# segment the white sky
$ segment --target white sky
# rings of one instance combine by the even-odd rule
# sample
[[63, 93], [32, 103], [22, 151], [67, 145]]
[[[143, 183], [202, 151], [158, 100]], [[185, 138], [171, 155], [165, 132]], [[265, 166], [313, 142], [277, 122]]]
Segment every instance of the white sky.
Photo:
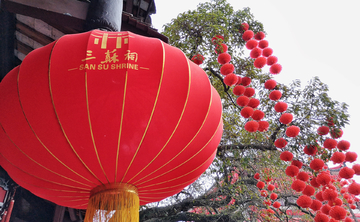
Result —
[[[349, 104], [350, 125], [344, 129], [344, 134], [341, 139], [348, 140], [351, 144], [350, 150], [357, 152], [359, 156], [357, 163], [360, 163], [360, 142], [357, 138], [359, 134], [360, 119], [359, 114], [360, 105], [359, 92], [359, 69], [356, 64], [360, 64], [360, 31], [359, 27], [360, 17], [359, 9], [357, 0], [330, 1], [320, 0], [287, 1], [283, 0], [261, 0], [251, 1], [227, 0], [236, 10], [249, 6], [256, 20], [262, 22], [267, 33], [266, 38], [269, 42], [269, 46], [274, 50], [274, 55], [278, 57], [279, 61], [283, 67], [282, 71], [276, 78], [277, 82], [288, 83], [295, 79], [300, 79], [303, 86], [314, 76], [319, 76], [322, 82], [326, 83], [330, 89], [329, 95], [334, 99]], [[193, 10], [201, 2], [207, 2], [203, 0], [184, 0], [180, 1], [160, 0], [155, 0], [157, 11], [152, 17], [154, 27], [161, 31], [163, 24], [168, 23], [180, 13], [189, 10]]]

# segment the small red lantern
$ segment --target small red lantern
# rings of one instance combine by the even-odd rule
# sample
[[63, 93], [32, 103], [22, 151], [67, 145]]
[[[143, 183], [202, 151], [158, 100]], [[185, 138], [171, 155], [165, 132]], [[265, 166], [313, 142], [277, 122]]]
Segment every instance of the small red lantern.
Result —
[[[216, 154], [216, 149], [222, 136], [221, 102], [220, 97], [210, 83], [204, 71], [186, 58], [180, 50], [166, 44], [157, 39], [144, 37], [128, 32], [105, 32], [96, 30], [86, 33], [64, 36], [55, 42], [32, 52], [25, 58], [22, 64], [11, 71], [0, 84], [0, 141], [0, 163], [16, 182], [38, 196], [60, 205], [87, 210], [87, 221], [92, 221], [100, 210], [115, 211], [111, 219], [123, 217], [122, 221], [138, 221], [138, 206], [158, 201], [177, 193], [197, 179], [210, 165]], [[127, 209], [134, 206], [133, 210]]]

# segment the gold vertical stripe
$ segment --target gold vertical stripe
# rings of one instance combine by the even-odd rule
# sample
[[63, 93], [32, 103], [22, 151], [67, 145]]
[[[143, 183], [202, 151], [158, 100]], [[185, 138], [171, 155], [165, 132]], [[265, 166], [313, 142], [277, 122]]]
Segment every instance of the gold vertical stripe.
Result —
[[[51, 183], [62, 186], [76, 189], [88, 191], [93, 188], [90, 186], [86, 185], [90, 188], [84, 188], [73, 186], [66, 184], [64, 184], [52, 181], [42, 178], [41, 178], [26, 171], [20, 168], [14, 164], [9, 160], [1, 153], [0, 154], [4, 159], [5, 160], [14, 167], [18, 169], [18, 170], [23, 172], [23, 173], [33, 177], [37, 179]], [[21, 179], [17, 178], [15, 179], [19, 180]], [[77, 192], [79, 191], [75, 191], [73, 192]], [[24, 182], [29, 183], [25, 181], [24, 181]], [[24, 180], [20, 180], [22, 181]]]
[[70, 198], [75, 200], [80, 198], [84, 198], [88, 197], [88, 196], [90, 192], [87, 192], [87, 195], [81, 195], [83, 194], [78, 195], [72, 194], [74, 195], [67, 194], [69, 195], [46, 195], [46, 197], [58, 197], [63, 199]]
[[[172, 188], [176, 188], [177, 186], [177, 189], [182, 186], [188, 184], [196, 178], [199, 176], [197, 176], [191, 179], [186, 181], [187, 182], [177, 183], [176, 185], [170, 186], [160, 188], [150, 189], [152, 188], [146, 189], [142, 189], [138, 191], [139, 195], [150, 194], [154, 194], [154, 191], [158, 191], [165, 190]], [[207, 162], [205, 161], [201, 166], [205, 163]], [[207, 160], [210, 160], [208, 159], [212, 156], [210, 156]], [[171, 181], [166, 181], [169, 182]]]
[[116, 181], [117, 177], [118, 165], [120, 149], [120, 145], [122, 130], [123, 119], [124, 115], [125, 103], [127, 87], [128, 71], [126, 71], [125, 76], [124, 90], [123, 99], [122, 109], [121, 116], [120, 124], [119, 128], [119, 132], [117, 148], [116, 160], [115, 171], [115, 178], [114, 182], [118, 182]]
[[117, 37], [116, 40], [116, 48], [121, 48], [122, 46], [122, 37]]
[[94, 38], [94, 43], [96, 46], [99, 42], [99, 39], [98, 38]]
[[[188, 101], [190, 93], [191, 79], [191, 70], [189, 64], [189, 62], [187, 62], [188, 68], [188, 77], [189, 79], [188, 84], [188, 88], [185, 102], [181, 113], [178, 121], [173, 131], [168, 139], [162, 148], [152, 160], [141, 170], [129, 180], [126, 182], [130, 182], [144, 170], [148, 167], [155, 161], [165, 148], [168, 144], [172, 138], [179, 126], [185, 112], [185, 111]], [[188, 61], [186, 56], [184, 54], [185, 61]], [[165, 63], [163, 58], [163, 71], [164, 69], [164, 63]], [[160, 39], [159, 41], [161, 42]], [[164, 55], [165, 57], [165, 54]]]
[[141, 146], [146, 135], [155, 111], [156, 106], [158, 101], [158, 96], [159, 98], [160, 91], [162, 84], [164, 71], [165, 59], [165, 52], [164, 45], [162, 41], [160, 41], [162, 47], [163, 53], [163, 61], [161, 75], [159, 85], [157, 92], [156, 98], [155, 99], [153, 108], [149, 118], [148, 123], [146, 127], [145, 131], [140, 142], [136, 151], [127, 169], [124, 174], [122, 179], [121, 181], [122, 183], [124, 179], [134, 160]]
[[[39, 166], [52, 173], [67, 180], [83, 185], [88, 187], [92, 187], [90, 185], [86, 184], [80, 182], [67, 177], [49, 169], [36, 161], [29, 156], [16, 145], [15, 143], [9, 136], [6, 132], [4, 128], [0, 122], [0, 127], [2, 128], [4, 132], [7, 137], [16, 148], [27, 158]], [[6, 160], [14, 166], [19, 169], [25, 173], [25, 172], [25, 171], [13, 164], [4, 156], [0, 153], [4, 158]], [[26, 172], [26, 173], [32, 176], [32, 174]], [[37, 178], [39, 177], [34, 176]], [[44, 179], [43, 179], [43, 180], [47, 181]], [[54, 181], [53, 183], [55, 183]], [[62, 183], [61, 185], [63, 185]]]
[[70, 202], [81, 201], [87, 201], [90, 199], [88, 198], [82, 198], [80, 199], [74, 199], [66, 200], [66, 202]]
[[39, 142], [50, 155], [54, 158], [61, 164], [76, 175], [87, 181], [92, 183], [96, 185], [95, 183], [76, 172], [72, 169], [69, 167], [53, 154], [42, 141], [38, 136], [33, 128], [30, 123], [27, 117], [23, 108], [22, 103], [20, 96], [19, 82], [20, 74], [20, 69], [19, 69], [17, 77], [17, 89], [18, 97], [21, 109], [25, 119], [32, 132]]
[[72, 208], [76, 208], [79, 209], [77, 208], [81, 209], [84, 208], [89, 204], [87, 203], [79, 205], [73, 205]]
[[[188, 147], [195, 139], [202, 129], [206, 121], [210, 111], [212, 103], [212, 99], [213, 93], [212, 95], [212, 91], [210, 88], [210, 100], [207, 112], [201, 126], [200, 127], [196, 133], [186, 146], [179, 152], [170, 160], [160, 167], [151, 172], [142, 178], [141, 178], [135, 182], [132, 183], [134, 184], [138, 184], [138, 182], [144, 179], [153, 174], [167, 165], [180, 155], [181, 153], [185, 151]], [[188, 65], [189, 69], [189, 73], [191, 72], [190, 67], [189, 61], [187, 60]], [[211, 86], [210, 87], [211, 89]]]
[[[191, 179], [186, 181], [187, 182], [177, 183], [176, 185], [170, 186], [160, 188], [150, 189], [152, 188], [146, 189], [142, 189], [140, 188], [139, 192], [138, 190], [139, 195], [150, 194], [154, 194], [154, 191], [158, 191], [165, 190], [172, 188], [176, 188], [177, 186], [177, 189], [174, 189], [176, 190], [184, 185], [188, 184], [196, 178], [199, 176], [197, 176], [195, 177]], [[205, 162], [202, 163], [198, 168], [204, 165], [211, 157], [217, 150], [218, 149], [216, 149]], [[177, 179], [181, 178], [182, 177], [178, 177]], [[171, 181], [166, 181], [169, 182]], [[173, 191], [170, 192], [173, 192], [174, 190]]]
[[[212, 157], [215, 152], [217, 152], [217, 149], [215, 149], [215, 151], [201, 164], [197, 167], [190, 171], [175, 178], [157, 183], [141, 187], [142, 186], [135, 186], [138, 188], [139, 192], [140, 195], [142, 189], [148, 187], [150, 187], [162, 184], [176, 180], [186, 176], [190, 174], [195, 171], [201, 167]], [[208, 144], [211, 140], [208, 140], [210, 141], [206, 144]], [[216, 131], [214, 135], [215, 135], [217, 131]], [[195, 154], [193, 157], [196, 156]], [[172, 171], [167, 171], [169, 172], [173, 171], [171, 170]], [[221, 125], [220, 123], [219, 125]]]
[[101, 180], [96, 176], [84, 162], [74, 148], [67, 135], [62, 125], [57, 112], [56, 109], [54, 101], [52, 89], [51, 84], [51, 58], [53, 50], [55, 47], [55, 46], [59, 40], [57, 41], [56, 41], [50, 54], [49, 61], [48, 73], [49, 81], [49, 90], [51, 97], [52, 104], [54, 109], [54, 112], [56, 116], [58, 123], [61, 129], [63, 134], [69, 145], [79, 160], [88, 171], [102, 184], [103, 184]]
[[101, 44], [101, 49], [106, 49], [107, 47], [107, 43], [108, 33], [104, 33], [103, 36]]
[[216, 134], [219, 129], [220, 125], [221, 127], [221, 122], [220, 120], [217, 128], [217, 129], [205, 145], [196, 153], [191, 157], [186, 160], [177, 166], [166, 172], [159, 175], [148, 180], [141, 183], [139, 183], [135, 185], [135, 183], [133, 183], [134, 185], [138, 187], [140, 185], [155, 179], [160, 177], [171, 172], [180, 167], [188, 162], [196, 156], [204, 149], [206, 148], [206, 147]]
[[86, 70], [85, 73], [85, 82], [86, 100], [87, 112], [89, 124], [89, 128], [93, 145], [94, 149], [99, 165], [101, 169], [104, 174], [105, 177], [108, 182], [109, 183], [110, 183], [105, 171], [102, 165], [98, 152], [96, 145], [95, 139], [93, 133], [92, 125], [91, 121], [89, 105], [88, 90], [88, 76]]

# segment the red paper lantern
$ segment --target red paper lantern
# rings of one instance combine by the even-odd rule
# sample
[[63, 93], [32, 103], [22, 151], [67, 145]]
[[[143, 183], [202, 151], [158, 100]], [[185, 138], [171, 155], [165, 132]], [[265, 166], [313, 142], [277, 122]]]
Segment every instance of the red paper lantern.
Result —
[[310, 168], [316, 171], [319, 170], [321, 170], [324, 166], [324, 161], [320, 159], [314, 158], [316, 159], [313, 159], [310, 163]]
[[299, 196], [296, 202], [299, 206], [303, 208], [307, 208], [311, 206], [312, 202], [312, 201], [311, 197], [310, 197], [306, 195], [303, 195]]
[[254, 67], [258, 68], [259, 69], [263, 68], [266, 64], [267, 60], [265, 57], [259, 57], [255, 59], [254, 63]]
[[323, 203], [318, 200], [317, 199], [313, 199], [313, 201], [310, 207], [313, 211], [317, 211], [321, 209], [322, 205], [322, 204]]
[[267, 89], [271, 90], [275, 88], [277, 84], [278, 83], [274, 80], [272, 79], [267, 80], [264, 84], [264, 87]]
[[250, 121], [246, 123], [244, 127], [246, 131], [247, 130], [249, 132], [255, 132], [257, 131], [259, 127], [259, 123], [255, 121]]
[[[266, 48], [264, 49], [263, 50], [262, 54], [264, 57], [268, 57], [272, 55], [273, 53], [273, 52], [272, 48]], [[269, 62], [270, 64], [271, 62], [271, 58]]]
[[[284, 161], [292, 161], [293, 158], [293, 154], [291, 152], [287, 151], [283, 151], [280, 155], [280, 159]], [[296, 175], [298, 174], [299, 170], [296, 166], [291, 165], [287, 167], [287, 169], [295, 167], [293, 168], [296, 168], [297, 172]]]
[[241, 83], [243, 86], [247, 86], [251, 84], [251, 78], [250, 78], [246, 76], [244, 78], [243, 76]]
[[300, 170], [302, 168], [303, 164], [301, 161], [297, 160], [292, 160], [291, 166], [292, 165], [293, 165], [299, 168]]
[[271, 184], [269, 184], [267, 188], [269, 191], [273, 191], [275, 188], [275, 186]]
[[[294, 177], [298, 175], [299, 171], [299, 168], [293, 165], [291, 165], [287, 167], [285, 171], [286, 175], [290, 177]], [[290, 161], [292, 160], [292, 156], [288, 157], [286, 157], [287, 159], [281, 157], [279, 158], [283, 158], [281, 159], [285, 161]]]
[[280, 99], [282, 95], [281, 91], [277, 90], [272, 91], [269, 95], [269, 98], [274, 101], [276, 101]]
[[317, 212], [316, 216], [314, 217], [314, 221], [317, 222], [327, 222], [329, 221], [329, 217], [327, 216], [328, 215], [321, 212]]
[[236, 101], [236, 102], [238, 105], [243, 107], [248, 105], [248, 104], [250, 100], [247, 96], [239, 96]]
[[272, 65], [276, 64], [278, 62], [278, 58], [276, 56], [272, 56], [272, 55], [268, 57], [267, 60], [267, 65], [271, 66]]
[[307, 182], [309, 179], [309, 174], [307, 172], [301, 171], [303, 172], [299, 172], [298, 176], [297, 174], [297, 179], [301, 180], [305, 182]]
[[272, 200], [276, 200], [278, 196], [276, 193], [272, 193], [270, 196], [270, 197]]
[[223, 80], [223, 81], [226, 85], [231, 86], [235, 85], [238, 81], [238, 76], [236, 74], [232, 73], [231, 73], [227, 75], [226, 75]]
[[278, 148], [284, 148], [287, 144], [288, 143], [284, 138], [281, 138], [277, 139], [274, 143], [274, 145]]
[[255, 59], [262, 55], [262, 49], [258, 48], [255, 48], [251, 50], [250, 55], [251, 58]]
[[240, 27], [241, 30], [246, 31], [249, 29], [249, 25], [246, 23], [242, 23]]
[[265, 185], [265, 183], [261, 181], [258, 181], [256, 186], [260, 189], [263, 189]]
[[257, 33], [256, 33], [254, 37], [256, 40], [261, 40], [265, 38], [265, 33], [261, 31]]
[[271, 74], [279, 74], [281, 72], [282, 68], [283, 67], [279, 64], [278, 63], [271, 65], [270, 70], [269, 70]]
[[299, 180], [295, 180], [295, 182], [294, 180], [291, 186], [292, 189], [298, 192], [302, 192], [305, 188], [306, 187], [306, 183], [303, 181]]
[[259, 100], [255, 98], [251, 98], [249, 101], [249, 103], [247, 105], [250, 107], [255, 109], [256, 108], [260, 105], [260, 101]]
[[346, 167], [344, 167], [340, 170], [338, 175], [342, 178], [349, 179], [351, 179], [355, 173], [355, 171], [351, 168], [344, 166]]
[[193, 56], [191, 60], [195, 63], [195, 64], [200, 65], [202, 64], [205, 58], [200, 54], [197, 54]]
[[259, 43], [259, 48], [264, 49], [267, 47], [268, 47], [269, 44], [267, 40], [260, 40]]
[[241, 85], [236, 85], [233, 89], [233, 94], [238, 96], [243, 95], [243, 94], [245, 91], [245, 87]]
[[254, 39], [252, 39], [248, 41], [245, 46], [246, 46], [247, 49], [251, 50], [258, 46], [258, 41]]
[[254, 34], [252, 30], [246, 30], [242, 36], [242, 38], [244, 41], [248, 41], [253, 38]]
[[280, 208], [281, 204], [279, 202], [275, 201], [273, 204], [273, 207], [276, 208]]
[[225, 52], [223, 53], [221, 53], [219, 54], [217, 59], [220, 64], [225, 64], [230, 62], [231, 58], [230, 54], [229, 54]]
[[308, 196], [312, 196], [315, 192], [315, 188], [310, 185], [307, 185], [303, 191], [303, 194]]
[[259, 121], [259, 126], [258, 131], [262, 132], [267, 131], [269, 127], [269, 123], [266, 121]]
[[51, 201], [59, 205], [82, 209], [87, 208], [90, 196], [90, 203], [98, 194], [124, 192], [128, 197], [137, 193], [141, 205], [160, 200], [177, 193], [197, 179], [211, 163], [216, 154], [216, 149], [222, 136], [221, 101], [219, 95], [211, 85], [205, 72], [191, 61], [178, 49], [164, 43], [157, 39], [140, 36], [129, 32], [105, 32], [97, 30], [85, 33], [65, 36], [55, 42], [31, 52], [24, 60], [22, 64], [11, 71], [0, 84], [0, 92], [2, 96], [0, 100], [0, 163], [9, 174], [17, 183], [40, 197]]

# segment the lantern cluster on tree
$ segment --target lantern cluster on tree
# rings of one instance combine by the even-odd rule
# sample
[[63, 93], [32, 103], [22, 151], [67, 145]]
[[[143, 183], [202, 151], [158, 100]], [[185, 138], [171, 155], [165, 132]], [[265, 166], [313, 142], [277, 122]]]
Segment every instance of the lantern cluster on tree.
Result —
[[269, 42], [265, 39], [265, 35], [263, 32], [259, 32], [255, 34], [254, 33], [253, 31], [249, 29], [249, 25], [243, 23], [242, 28], [243, 31], [242, 38], [246, 43], [246, 49], [251, 50], [250, 53], [250, 57], [254, 59], [254, 67], [261, 69], [262, 68], [266, 65], [270, 66], [269, 70], [271, 74], [278, 74], [282, 71], [282, 67], [278, 62], [277, 64], [278, 60], [276, 56], [273, 56], [273, 52], [272, 48], [269, 47]]
[[[355, 152], [349, 152], [350, 142], [343, 140], [337, 141], [342, 135], [342, 130], [334, 128], [330, 118], [328, 126], [321, 126], [318, 130], [319, 135], [325, 136], [330, 133], [330, 138], [324, 139], [323, 148], [318, 145], [306, 145], [304, 148], [304, 154], [308, 155], [310, 164], [307, 168], [303, 168], [303, 163], [297, 160], [293, 160], [293, 154], [288, 151], [283, 151], [280, 156], [280, 160], [292, 162], [287, 167], [285, 171], [286, 175], [292, 178], [291, 188], [300, 195], [295, 203], [302, 208], [311, 209], [315, 215], [314, 221], [317, 222], [336, 220], [353, 221], [349, 216], [348, 207], [355, 210], [356, 206], [352, 204], [358, 200], [355, 196], [360, 194], [360, 184], [351, 179], [355, 174], [360, 176], [360, 164], [354, 164], [351, 169], [343, 164], [337, 176], [331, 175], [325, 163], [322, 159], [316, 158], [317, 154], [321, 154], [325, 149], [333, 153], [330, 159], [335, 164], [342, 164], [346, 162], [352, 163], [356, 161], [357, 155]], [[258, 181], [257, 186], [264, 194], [265, 183], [261, 181], [261, 175], [257, 172], [254, 177]], [[286, 147], [287, 142], [284, 138], [280, 138], [275, 141], [276, 148], [282, 149]], [[280, 119], [283, 124], [291, 122], [281, 118], [292, 119], [292, 116], [284, 117], [284, 113]], [[280, 208], [280, 203], [274, 202], [272, 206], [275, 208]], [[297, 128], [294, 132], [290, 132], [291, 136], [296, 136], [299, 130]], [[263, 203], [269, 206], [272, 200], [268, 199]], [[287, 137], [289, 133], [288, 131], [290, 127], [288, 127], [286, 133]], [[269, 184], [267, 189], [272, 186]], [[311, 170], [307, 170], [309, 167]]]
[[[295, 203], [302, 208], [311, 209], [316, 215], [314, 219], [315, 222], [335, 220], [353, 221], [349, 218], [349, 214], [345, 203], [349, 204], [351, 209], [355, 209], [354, 201], [359, 201], [355, 196], [360, 194], [360, 184], [356, 183], [352, 178], [354, 174], [360, 175], [360, 164], [356, 164], [351, 168], [347, 167], [343, 165], [337, 177], [330, 174], [324, 161], [316, 157], [319, 151], [326, 149], [333, 153], [330, 159], [335, 164], [342, 164], [346, 162], [352, 162], [356, 161], [357, 156], [355, 152], [347, 152], [351, 144], [347, 141], [343, 140], [337, 141], [343, 134], [342, 130], [334, 127], [334, 123], [331, 116], [327, 121], [327, 125], [319, 127], [318, 134], [322, 136], [330, 134], [329, 138], [324, 139], [323, 148], [317, 144], [313, 145], [309, 144], [304, 147], [304, 154], [308, 155], [310, 163], [308, 167], [312, 170], [305, 170], [301, 161], [292, 159], [294, 158], [292, 153], [286, 150], [280, 154], [280, 160], [292, 162], [287, 167], [285, 171], [286, 175], [292, 178], [291, 188], [300, 195]], [[265, 35], [261, 32], [255, 34], [250, 30], [248, 24], [243, 23], [241, 27], [243, 33], [242, 37], [246, 44], [246, 48], [251, 50], [250, 57], [254, 59], [254, 66], [259, 69], [267, 65], [271, 66], [270, 73], [277, 74], [281, 72], [281, 65], [277, 63], [277, 58], [272, 55], [272, 49], [268, 48], [268, 41], [264, 40]], [[276, 85], [276, 81], [272, 79], [265, 81], [264, 87], [271, 91], [269, 95], [269, 99], [277, 102], [274, 108], [276, 112], [282, 113], [279, 119], [281, 124], [288, 125], [285, 134], [289, 139], [297, 137], [300, 132], [300, 128], [291, 124], [294, 116], [290, 113], [284, 113], [287, 109], [287, 104], [278, 100], [281, 98], [281, 92], [275, 89]], [[253, 177], [258, 180], [257, 185], [262, 196], [266, 198], [267, 190], [273, 192], [274, 186], [267, 180], [268, 176], [257, 174]], [[271, 203], [274, 210], [282, 206], [279, 202], [275, 201], [277, 197], [276, 193], [271, 193], [268, 198], [264, 201], [264, 205], [269, 207]], [[241, 96], [238, 99], [238, 105], [246, 108], [249, 98], [242, 96], [241, 90], [236, 89], [233, 94]], [[277, 138], [274, 144], [278, 149], [286, 149], [287, 143], [287, 139], [283, 138]], [[256, 132], [247, 125], [255, 121], [250, 121], [243, 127], [250, 132]], [[333, 152], [337, 147], [338, 151]], [[341, 190], [339, 195], [338, 187]]]
[[[265, 35], [262, 31], [255, 34], [252, 30], [249, 29], [249, 24], [243, 23], [241, 27], [243, 32], [242, 37], [245, 42], [246, 40], [246, 48], [251, 50], [250, 57], [254, 59], [254, 67], [261, 69], [266, 65], [270, 65], [270, 74], [278, 74], [282, 71], [282, 66], [278, 62], [277, 57], [273, 56], [273, 50], [269, 48], [269, 44], [267, 40], [265, 40]], [[284, 113], [287, 109], [287, 103], [279, 101], [281, 97], [282, 95], [281, 91], [275, 89], [277, 84], [275, 80], [269, 78], [264, 84], [264, 88], [270, 90], [269, 99], [274, 101], [278, 101], [274, 106], [276, 112], [283, 113], [279, 120], [282, 124], [289, 125], [286, 130], [286, 136], [291, 137], [289, 138], [296, 137], [300, 132], [300, 128], [294, 125], [290, 125], [293, 119], [292, 113]], [[250, 121], [245, 125], [245, 129], [250, 132], [255, 132], [259, 129], [256, 129], [257, 125], [263, 124], [268, 126], [268, 122], [264, 121], [260, 121], [265, 115], [261, 115], [261, 118], [256, 118], [259, 116], [255, 114], [255, 119], [251, 111], [246, 110], [245, 113], [251, 113], [251, 115], [243, 116], [246, 118], [252, 116], [253, 120], [255, 121]], [[238, 106], [244, 106], [249, 105], [245, 103], [249, 100], [244, 96], [240, 96], [237, 100]], [[285, 140], [282, 143], [278, 140], [276, 144], [282, 148], [285, 148], [284, 143], [287, 141], [282, 138], [278, 138]], [[262, 126], [260, 132], [265, 131]], [[258, 123], [254, 122], [259, 121]]]
[[191, 60], [192, 61], [196, 64], [198, 65], [202, 64], [205, 59], [204, 56], [201, 55], [201, 54], [197, 54], [193, 56]]
[[[347, 161], [351, 163], [356, 161], [357, 155], [353, 152], [346, 152], [350, 146], [350, 142], [343, 140], [337, 141], [343, 134], [342, 130], [334, 127], [334, 123], [332, 117], [328, 118], [326, 126], [319, 127], [318, 134], [322, 136], [329, 134], [330, 138], [324, 139], [322, 148], [319, 144], [306, 144], [303, 149], [304, 153], [309, 156], [308, 165], [304, 167], [304, 163], [294, 158], [293, 153], [287, 150], [288, 140], [295, 138], [301, 133], [301, 129], [292, 123], [294, 118], [292, 114], [287, 111], [288, 107], [287, 103], [281, 101], [282, 92], [276, 88], [277, 82], [273, 79], [269, 79], [264, 84], [264, 88], [269, 90], [269, 99], [276, 102], [273, 109], [281, 115], [278, 122], [287, 128], [285, 132], [286, 137], [280, 137], [275, 140], [274, 145], [281, 151], [280, 159], [290, 163], [284, 170], [286, 175], [290, 178], [291, 186], [292, 190], [299, 195], [296, 203], [300, 208], [311, 209], [315, 216], [315, 222], [323, 221], [338, 220], [351, 221], [348, 211], [346, 209], [345, 203], [349, 203], [351, 209], [356, 207], [352, 204], [356, 199], [355, 195], [360, 195], [360, 185], [351, 179], [354, 174], [360, 175], [360, 164], [356, 164], [351, 168], [343, 166], [339, 173], [338, 179], [331, 175], [327, 168], [326, 164], [328, 160], [324, 161], [320, 156], [324, 154], [324, 149], [327, 149], [332, 155], [330, 160], [337, 164], [341, 164]], [[227, 53], [228, 47], [224, 41], [224, 37], [219, 34], [212, 38], [212, 42], [215, 46], [215, 51], [218, 55], [217, 61], [221, 65], [220, 72], [224, 77], [223, 82], [228, 86], [233, 88], [232, 93], [237, 96], [236, 103], [241, 109], [240, 115], [247, 120], [243, 128], [250, 133], [267, 131], [269, 123], [263, 120], [265, 114], [261, 110], [257, 109], [260, 103], [258, 99], [254, 98], [255, 93], [255, 89], [251, 87], [251, 78], [245, 76], [241, 76], [234, 73], [235, 69], [233, 64], [231, 64], [231, 55]], [[250, 52], [250, 57], [254, 60], [253, 64], [255, 68], [262, 69], [267, 65], [271, 74], [278, 74], [282, 71], [282, 67], [278, 62], [278, 58], [273, 55], [273, 50], [269, 47], [269, 43], [265, 38], [265, 34], [262, 32], [254, 33], [246, 22], [241, 24], [240, 31], [242, 35], [242, 39], [246, 42], [245, 46]], [[259, 213], [265, 217], [269, 217], [276, 212], [281, 206], [280, 202], [276, 201], [281, 190], [276, 191], [277, 183], [273, 184], [271, 176], [257, 173], [253, 176], [258, 181], [256, 185], [258, 187], [260, 195], [265, 198], [264, 204], [268, 209]], [[340, 199], [337, 188], [341, 187], [342, 199]], [[336, 148], [338, 151], [334, 152]]]
[[[220, 72], [224, 77], [223, 82], [230, 87], [234, 86], [232, 91], [234, 95], [238, 96], [236, 102], [241, 108], [241, 112], [240, 113], [242, 117], [248, 120], [243, 128], [249, 132], [263, 132], [268, 130], [269, 124], [268, 122], [263, 120], [265, 113], [259, 109], [256, 108], [260, 105], [260, 101], [254, 97], [255, 93], [255, 89], [250, 86], [251, 82], [251, 78], [247, 76], [241, 76], [234, 73], [235, 68], [233, 64], [231, 64], [231, 56], [227, 52], [228, 46], [224, 42], [224, 36], [218, 35], [214, 37], [213, 36], [212, 41], [215, 46], [215, 51], [218, 55], [218, 61], [221, 65]], [[247, 27], [245, 23], [245, 28]]]

